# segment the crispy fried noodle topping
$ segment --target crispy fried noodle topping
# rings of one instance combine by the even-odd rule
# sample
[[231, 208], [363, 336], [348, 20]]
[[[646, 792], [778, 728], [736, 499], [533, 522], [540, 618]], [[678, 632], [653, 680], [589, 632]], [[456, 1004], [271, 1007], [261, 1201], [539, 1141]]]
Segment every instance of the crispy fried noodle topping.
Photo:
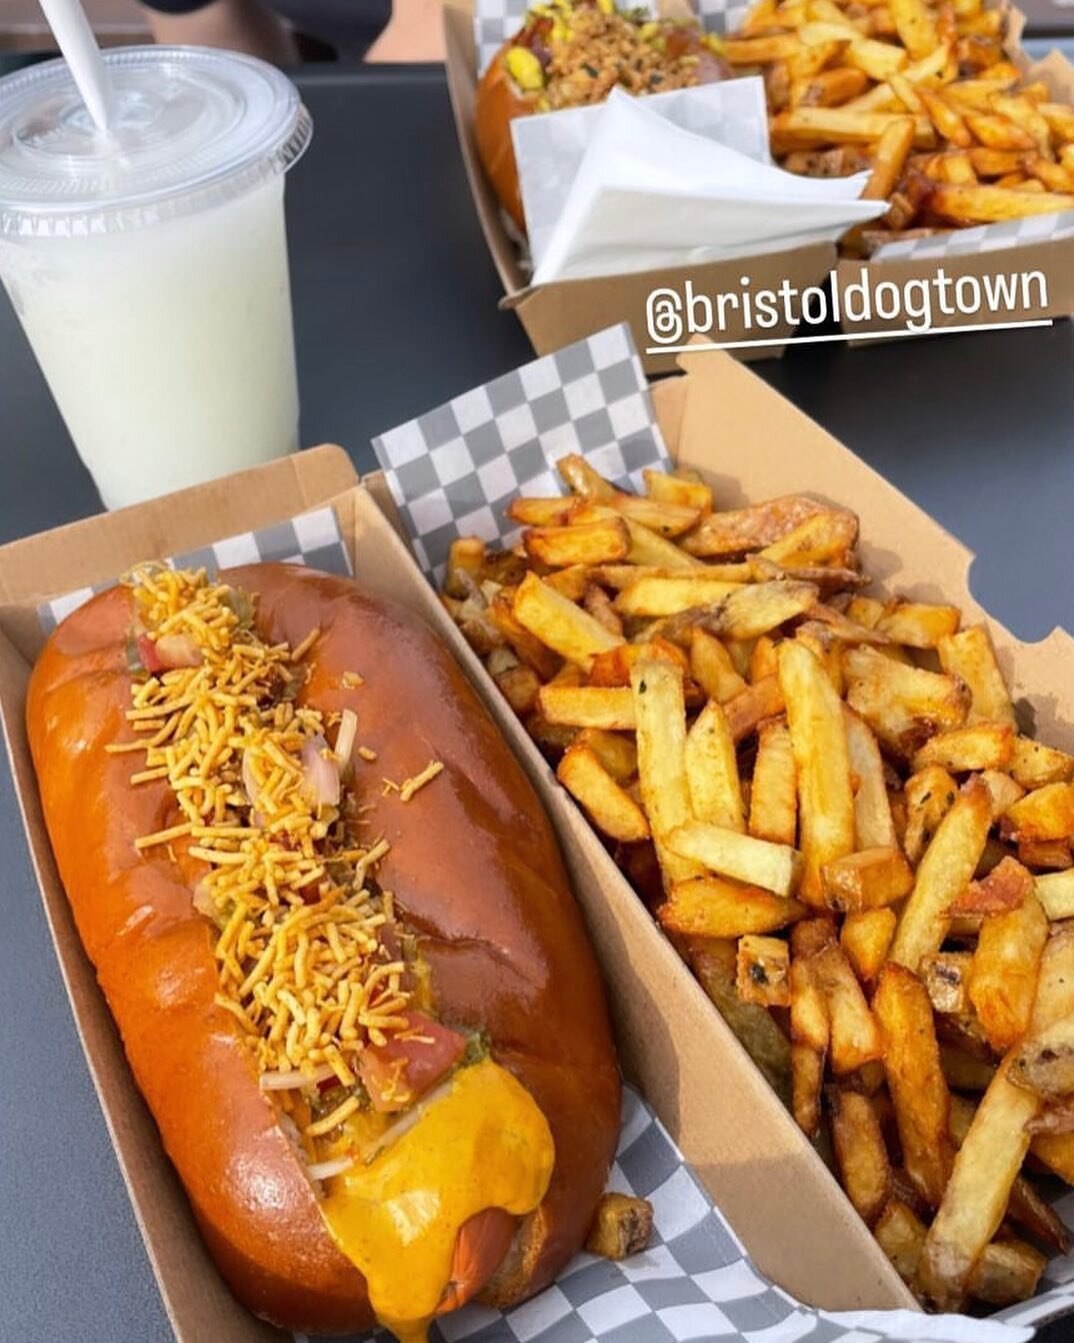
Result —
[[[389, 848], [384, 840], [358, 840], [363, 815], [353, 791], [347, 788], [357, 720], [352, 710], [327, 716], [295, 701], [309, 673], [304, 660], [320, 635], [316, 628], [296, 647], [266, 644], [254, 630], [252, 602], [245, 594], [194, 573], [154, 566], [138, 569], [129, 578], [139, 623], [131, 639], [132, 703], [126, 717], [138, 741], [115, 743], [109, 751], [145, 750], [145, 767], [131, 774], [132, 785], [167, 779], [184, 820], [135, 842], [142, 851], [175, 844], [204, 866], [194, 904], [219, 927], [214, 952], [220, 975], [216, 1003], [236, 1017], [256, 1058], [265, 1090], [335, 1081], [348, 1091], [356, 1087], [356, 1057], [369, 1044], [382, 1047], [411, 1030], [407, 1009], [412, 995], [392, 898], [369, 874]], [[344, 1117], [329, 1114], [314, 1127], [327, 1132]], [[344, 1104], [357, 1108], [353, 1093]]]

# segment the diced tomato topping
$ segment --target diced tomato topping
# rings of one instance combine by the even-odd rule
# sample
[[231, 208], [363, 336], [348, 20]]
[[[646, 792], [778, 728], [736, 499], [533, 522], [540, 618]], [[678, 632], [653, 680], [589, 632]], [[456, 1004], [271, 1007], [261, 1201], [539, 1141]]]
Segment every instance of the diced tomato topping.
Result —
[[459, 1061], [468, 1046], [466, 1037], [419, 1012], [409, 1012], [407, 1030], [392, 1036], [384, 1046], [367, 1045], [359, 1057], [359, 1072], [375, 1111], [387, 1113], [406, 1109], [435, 1086]]

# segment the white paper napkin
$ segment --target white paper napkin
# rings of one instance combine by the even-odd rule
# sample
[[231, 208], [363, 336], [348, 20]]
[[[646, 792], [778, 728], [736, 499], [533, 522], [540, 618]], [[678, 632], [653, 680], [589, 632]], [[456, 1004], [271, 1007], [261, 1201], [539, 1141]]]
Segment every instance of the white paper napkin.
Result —
[[767, 161], [767, 130], [762, 81], [750, 79], [710, 85], [638, 100], [617, 89], [603, 105], [516, 119], [512, 128], [534, 263], [534, 284], [754, 255], [837, 238], [848, 228], [886, 212], [886, 202], [858, 200], [868, 177], [809, 179], [775, 168]]

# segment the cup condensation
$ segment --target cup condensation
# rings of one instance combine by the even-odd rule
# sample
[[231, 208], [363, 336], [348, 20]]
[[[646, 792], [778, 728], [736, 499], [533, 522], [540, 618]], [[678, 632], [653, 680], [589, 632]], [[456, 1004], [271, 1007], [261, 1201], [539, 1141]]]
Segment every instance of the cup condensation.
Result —
[[[108, 507], [126, 505], [282, 455], [298, 447], [298, 401], [284, 211], [284, 175], [309, 140], [309, 121], [291, 84], [278, 72], [250, 58], [196, 49], [145, 48], [109, 55], [121, 113], [116, 141], [106, 145], [91, 130], [59, 62], [36, 81], [21, 79], [22, 109], [5, 110], [10, 92], [0, 80], [0, 275], [77, 448]], [[24, 173], [36, 165], [43, 176], [34, 191], [13, 184], [12, 162]], [[15, 134], [3, 135], [13, 123], [24, 127], [21, 155]], [[61, 160], [75, 157], [75, 172], [64, 171]]]

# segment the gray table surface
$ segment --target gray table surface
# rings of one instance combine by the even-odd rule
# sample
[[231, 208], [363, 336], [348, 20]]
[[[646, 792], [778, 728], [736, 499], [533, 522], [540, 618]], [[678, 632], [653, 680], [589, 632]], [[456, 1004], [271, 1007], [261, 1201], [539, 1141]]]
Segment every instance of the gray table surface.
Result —
[[[341, 440], [362, 468], [370, 466], [369, 436], [526, 360], [530, 350], [513, 317], [496, 312], [497, 286], [469, 201], [438, 70], [363, 72], [306, 71], [299, 78], [317, 126], [313, 147], [290, 181], [289, 208], [305, 443]], [[859, 351], [814, 346], [757, 369], [976, 549], [974, 592], [1023, 637], [1038, 637], [1059, 622], [1074, 632], [1070, 505], [1074, 483], [1074, 337], [1068, 322], [1050, 330], [930, 339]], [[33, 881], [6, 763], [0, 769], [0, 1021], [0, 1340], [6, 1342], [163, 1343], [171, 1337], [78, 1043]], [[97, 501], [5, 301], [0, 301], [0, 541], [95, 512]], [[1047, 1332], [1048, 1343], [1072, 1336], [1062, 1323]]]

